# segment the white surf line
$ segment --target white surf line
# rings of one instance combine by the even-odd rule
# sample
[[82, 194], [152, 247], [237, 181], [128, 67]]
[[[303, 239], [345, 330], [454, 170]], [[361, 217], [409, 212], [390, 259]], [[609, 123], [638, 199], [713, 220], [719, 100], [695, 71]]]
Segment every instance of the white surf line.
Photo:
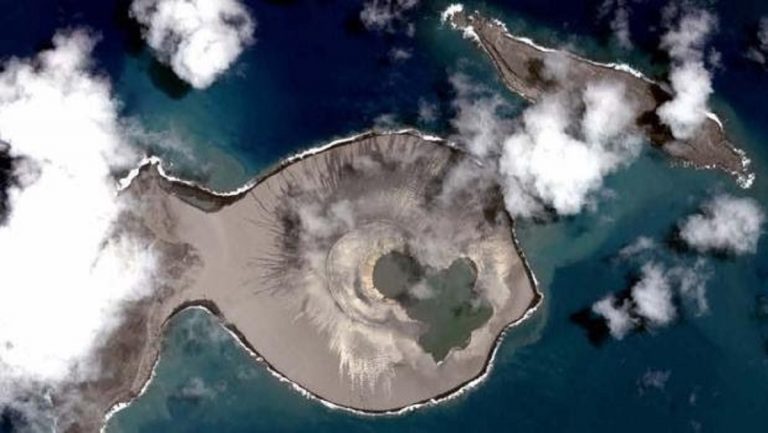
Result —
[[[543, 302], [544, 296], [538, 289], [537, 280], [533, 277], [534, 286], [539, 298], [535, 305], [527, 309], [523, 316], [505, 326], [495, 339], [494, 344], [483, 369], [479, 375], [453, 390], [443, 395], [397, 409], [381, 411], [369, 411], [336, 404], [319, 396], [298, 383], [290, 379], [277, 370], [262, 356], [251, 348], [240, 336], [227, 326], [226, 319], [202, 305], [193, 305], [178, 311], [174, 314], [191, 309], [198, 309], [204, 311], [214, 317], [218, 323], [251, 358], [266, 368], [267, 372], [280, 382], [286, 384], [294, 391], [308, 400], [317, 402], [329, 409], [366, 417], [394, 417], [439, 405], [458, 398], [473, 390], [486, 381], [495, 366], [497, 355], [501, 344], [510, 330], [524, 322], [539, 310]], [[100, 433], [106, 433], [106, 428], [111, 418], [143, 396], [156, 376], [156, 370], [163, 355], [159, 353], [153, 365], [150, 376], [141, 389], [133, 398], [116, 404], [107, 412]]]
[[[496, 337], [492, 349], [482, 370], [477, 376], [443, 395], [397, 409], [386, 411], [367, 411], [337, 404], [323, 398], [285, 376], [273, 367], [265, 358], [255, 351], [236, 333], [228, 327], [224, 318], [202, 305], [193, 305], [173, 313], [176, 315], [188, 309], [200, 309], [215, 317], [219, 324], [250, 357], [264, 366], [272, 376], [306, 399], [318, 402], [329, 409], [368, 417], [392, 417], [435, 406], [458, 398], [473, 390], [487, 380], [494, 367], [499, 349], [508, 332], [524, 322], [536, 313], [544, 302], [544, 295], [540, 288], [539, 283], [521, 247], [513, 224], [511, 228], [514, 246], [522, 261], [537, 296], [536, 303], [528, 307], [523, 316], [507, 324]], [[407, 128], [398, 130], [385, 131], [371, 130], [299, 152], [292, 156], [285, 158], [277, 167], [283, 167], [287, 164], [321, 152], [337, 146], [346, 144], [372, 134], [396, 135], [413, 134], [425, 140], [441, 144], [454, 149], [460, 149], [456, 144], [434, 135], [427, 134], [415, 129]], [[106, 412], [100, 433], [106, 433], [106, 428], [111, 418], [143, 396], [156, 376], [156, 370], [162, 355], [159, 351], [149, 376], [138, 393], [130, 399], [116, 403]], [[167, 179], [176, 182], [176, 177], [166, 175], [162, 170], [162, 159], [155, 157], [145, 157], [139, 165], [118, 182], [122, 186], [121, 190], [127, 188], [147, 164], [156, 164], [161, 175]], [[235, 195], [240, 193], [220, 193], [207, 189], [213, 195], [224, 194]], [[182, 183], [197, 187], [195, 183], [179, 179]], [[264, 176], [258, 176], [251, 181], [255, 185]], [[166, 319], [163, 326], [171, 322]], [[242, 191], [241, 187], [234, 191]]]
[[[527, 37], [512, 34], [504, 23], [494, 17], [490, 22], [499, 27], [506, 37], [525, 44], [541, 52], [548, 53], [559, 53], [580, 61], [586, 62], [595, 66], [611, 69], [627, 73], [652, 84], [662, 86], [659, 82], [652, 79], [639, 70], [626, 63], [604, 63], [591, 60], [570, 52], [542, 46]], [[464, 11], [464, 5], [457, 3], [448, 6], [441, 14], [441, 21], [444, 23], [448, 22], [452, 28], [462, 30], [465, 38], [475, 40], [483, 50], [487, 51], [483, 43], [471, 25], [461, 28], [452, 21], [453, 16]], [[748, 170], [751, 161], [746, 155], [745, 151], [728, 142], [730, 148], [740, 157], [740, 161], [745, 173], [723, 170], [735, 176], [738, 185], [744, 189], [750, 188], [755, 179], [756, 175]], [[717, 124], [721, 132], [725, 133], [724, 125], [718, 114], [708, 110], [705, 115]], [[690, 167], [715, 169], [717, 166], [698, 166], [688, 163]]]
[[[560, 53], [578, 60], [597, 66], [616, 70], [628, 73], [650, 83], [659, 84], [648, 77], [636, 68], [624, 63], [603, 63], [584, 58], [568, 51], [561, 50], [543, 46], [535, 42], [531, 38], [512, 34], [508, 29], [505, 23], [502, 22], [498, 19], [494, 18], [489, 21], [504, 31], [504, 36], [525, 44], [541, 52], [548, 53]], [[443, 23], [448, 22], [454, 30], [460, 28], [450, 20], [456, 13], [464, 12], [464, 6], [461, 4], [452, 4], [445, 9], [441, 14], [441, 19]], [[472, 30], [474, 34], [473, 26], [465, 26], [473, 29]], [[717, 117], [714, 113], [710, 113], [712, 116]]]
[[[100, 433], [106, 433], [106, 429], [111, 419], [118, 413], [128, 407], [134, 402], [143, 396], [147, 391], [150, 385], [156, 377], [156, 370], [159, 364], [160, 352], [153, 363], [149, 376], [135, 396], [124, 401], [119, 401], [112, 405], [103, 417], [101, 428], [99, 430]], [[157, 350], [161, 351], [162, 347]]]
[[413, 135], [430, 142], [444, 143], [450, 147], [456, 148], [456, 146], [437, 136], [424, 133], [414, 128], [403, 128], [394, 130], [386, 130], [372, 129], [347, 137], [331, 141], [325, 144], [300, 151], [282, 159], [274, 166], [253, 177], [242, 186], [230, 191], [217, 191], [205, 185], [169, 174], [164, 168], [163, 159], [158, 156], [152, 155], [145, 156], [138, 162], [137, 166], [132, 169], [124, 176], [117, 180], [117, 189], [118, 193], [128, 188], [141, 171], [150, 165], [156, 167], [159, 174], [166, 180], [198, 189], [219, 197], [230, 197], [239, 195], [251, 189], [262, 180], [280, 168], [305, 158], [328, 150], [335, 147], [349, 143], [374, 134], [385, 135]]

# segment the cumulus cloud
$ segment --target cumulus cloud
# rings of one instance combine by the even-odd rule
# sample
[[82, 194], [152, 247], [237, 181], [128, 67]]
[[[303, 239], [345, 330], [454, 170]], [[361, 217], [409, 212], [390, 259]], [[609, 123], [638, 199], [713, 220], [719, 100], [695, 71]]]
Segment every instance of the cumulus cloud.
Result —
[[665, 275], [664, 270], [660, 265], [653, 263], [649, 263], [644, 266], [642, 270], [642, 278], [632, 289], [632, 299], [634, 306], [634, 312], [652, 326], [663, 326], [668, 324], [676, 318], [676, 309], [672, 301], [672, 290], [668, 275]]
[[[611, 293], [592, 305], [592, 312], [604, 319], [610, 333], [614, 338], [621, 340], [628, 334], [642, 327], [656, 329], [667, 326], [675, 321], [680, 314], [678, 304], [682, 305], [686, 311], [698, 316], [707, 313], [709, 309], [706, 297], [706, 286], [711, 274], [704, 259], [699, 259], [692, 265], [680, 264], [669, 267], [655, 261], [648, 261], [641, 268], [640, 278], [626, 293], [619, 297]], [[643, 244], [643, 251], [647, 250]], [[646, 242], [635, 244], [640, 245]]]
[[758, 30], [755, 36], [756, 41], [756, 45], [749, 48], [746, 54], [746, 57], [762, 65], [766, 65], [768, 62], [768, 17], [764, 17], [759, 20]]
[[[624, 85], [613, 82], [591, 82], [581, 91], [572, 94], [562, 93], [547, 95], [523, 112], [522, 121], [514, 122], [504, 114], [512, 111], [502, 98], [474, 84], [464, 75], [456, 74], [450, 80], [457, 94], [453, 104], [456, 115], [451, 121], [456, 133], [451, 139], [460, 143], [481, 162], [482, 170], [493, 170], [504, 191], [505, 203], [510, 214], [517, 217], [536, 217], [551, 211], [564, 215], [576, 214], [594, 203], [594, 197], [602, 188], [604, 177], [632, 161], [641, 151], [641, 137], [634, 126], [636, 108], [626, 97]], [[477, 173], [478, 169], [466, 166], [460, 168], [471, 172], [452, 174], [449, 180], [464, 179], [468, 181], [487, 178], [487, 173]], [[556, 67], [549, 73], [566, 73], [567, 64]]]
[[253, 42], [255, 23], [246, 8], [236, 0], [134, 0], [129, 13], [142, 25], [144, 39], [156, 53], [160, 61], [170, 66], [176, 75], [194, 87], [200, 89], [210, 86], [220, 74], [227, 70], [246, 47]]
[[669, 30], [662, 38], [661, 47], [668, 52], [672, 60], [669, 78], [674, 97], [657, 108], [657, 113], [662, 122], [669, 126], [675, 138], [682, 140], [691, 138], [707, 118], [708, 109], [707, 105], [709, 96], [712, 92], [711, 76], [704, 63], [704, 47], [710, 35], [716, 26], [716, 18], [704, 10], [693, 10], [682, 16], [677, 25]]
[[600, 82], [589, 84], [583, 92], [580, 104], [584, 110], [579, 121], [570, 102], [565, 95], [546, 95], [540, 102], [525, 111], [521, 128], [504, 140], [500, 162], [507, 209], [512, 215], [530, 217], [549, 207], [560, 215], [570, 215], [578, 213], [591, 202], [593, 195], [601, 189], [604, 177], [631, 161], [639, 154], [641, 141], [633, 132], [632, 123], [635, 117], [635, 109], [625, 96], [625, 90], [621, 84]]
[[406, 17], [406, 13], [418, 6], [420, 0], [369, 0], [364, 3], [362, 11], [360, 13], [360, 18], [365, 27], [371, 30], [394, 32], [398, 25], [404, 25], [408, 34], [412, 35], [414, 31], [414, 27], [412, 23], [408, 23]]
[[7, 189], [11, 209], [4, 225], [0, 226], [0, 261], [3, 265], [3, 283], [0, 288], [3, 301], [0, 305], [0, 406], [9, 405], [23, 411], [29, 409], [29, 399], [19, 407], [18, 397], [25, 394], [44, 395], [28, 388], [35, 385], [50, 389], [67, 382], [89, 379], [98, 373], [98, 367], [90, 356], [108, 332], [118, 325], [122, 303], [147, 295], [151, 289], [149, 278], [155, 262], [154, 253], [133, 237], [116, 227], [116, 220], [126, 205], [117, 195], [112, 172], [134, 162], [134, 156], [122, 136], [117, 104], [111, 96], [109, 82], [91, 72], [89, 59], [95, 40], [82, 30], [55, 35], [52, 48], [31, 59], [6, 61], [0, 74], [0, 141], [6, 143], [9, 156], [24, 163], [14, 165], [12, 176], [16, 179]]
[[597, 302], [592, 307], [592, 311], [596, 314], [605, 318], [611, 335], [618, 340], [622, 339], [637, 326], [637, 321], [630, 313], [631, 303], [628, 299], [620, 302], [611, 294]]
[[680, 238], [693, 248], [701, 252], [716, 251], [736, 254], [755, 253], [765, 218], [765, 213], [755, 200], [748, 198], [739, 198], [724, 194], [715, 197], [703, 205], [700, 214], [692, 215], [679, 224]]

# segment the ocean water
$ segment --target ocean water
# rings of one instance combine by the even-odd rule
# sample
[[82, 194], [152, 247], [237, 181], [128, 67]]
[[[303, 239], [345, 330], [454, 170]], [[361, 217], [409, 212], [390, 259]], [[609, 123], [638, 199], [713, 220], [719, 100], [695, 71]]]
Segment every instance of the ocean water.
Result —
[[[716, 191], [752, 197], [768, 207], [768, 72], [744, 59], [743, 53], [761, 15], [768, 15], [768, 3], [758, 0], [709, 2], [719, 17], [719, 31], [713, 42], [722, 57], [715, 76], [713, 104], [735, 142], [749, 153], [758, 179], [750, 190], [741, 190], [725, 175], [670, 166], [663, 156], [648, 149], [636, 163], [605, 180], [608, 192], [595, 210], [547, 224], [521, 222], [519, 236], [547, 299], [535, 317], [507, 334], [487, 382], [454, 401], [398, 417], [370, 418], [334, 411], [295, 392], [253, 361], [203, 310], [189, 310], [177, 316], [170, 325], [155, 378], [144, 395], [110, 421], [108, 433], [157, 432], [433, 432], [500, 431], [539, 432], [585, 431], [594, 432], [764, 432], [768, 430], [768, 317], [759, 314], [761, 296], [768, 296], [768, 237], [763, 237], [757, 254], [731, 259], [707, 257], [709, 313], [700, 315], [683, 306], [679, 321], [666, 328], [595, 344], [572, 316], [607, 294], [625, 289], [641, 263], [619, 259], [618, 250], [643, 235], [662, 243], [654, 259], [667, 264], [694, 261], [694, 255], [677, 252], [663, 244], [675, 224]], [[35, 0], [26, 2], [2, 1], [0, 56], [26, 56], [46, 45], [56, 28], [86, 25], [103, 36], [96, 53], [96, 66], [111, 79], [125, 117], [139, 121], [152, 133], [144, 139], [151, 150], [167, 157], [176, 170], [222, 189], [232, 188], [293, 152], [366, 129], [388, 117], [394, 124], [415, 126], [440, 135], [450, 135], [452, 89], [447, 78], [458, 70], [505, 96], [519, 110], [523, 102], [503, 89], [487, 60], [466, 41], [439, 24], [437, 14], [447, 2], [424, 2], [409, 18], [415, 25], [415, 35], [367, 32], [355, 19], [362, 2], [337, 0], [247, 1], [259, 24], [256, 44], [246, 51], [232, 71], [206, 91], [191, 91], [168, 74], [137, 41], [134, 27], [123, 18], [128, 2]], [[663, 1], [632, 2], [631, 29], [637, 50], [623, 51], [611, 41], [608, 22], [597, 18], [601, 1], [512, 0], [465, 3], [486, 10], [507, 22], [511, 30], [602, 60], [625, 60], [652, 75], [664, 72], [664, 58], [656, 51]], [[413, 57], [398, 63], [388, 57], [393, 48], [406, 49]], [[419, 107], [433, 105], [437, 118], [427, 121], [418, 117]]]

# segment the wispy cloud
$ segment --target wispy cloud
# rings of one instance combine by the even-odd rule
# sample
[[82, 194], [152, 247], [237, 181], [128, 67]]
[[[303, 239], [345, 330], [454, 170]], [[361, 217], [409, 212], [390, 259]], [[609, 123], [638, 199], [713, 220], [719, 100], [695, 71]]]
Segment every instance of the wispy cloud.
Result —
[[419, 5], [419, 0], [369, 0], [364, 3], [362, 11], [360, 13], [360, 18], [365, 27], [371, 30], [391, 32], [394, 32], [403, 27], [408, 35], [412, 35], [415, 30], [413, 23], [409, 22], [406, 15], [410, 11]]
[[766, 65], [768, 62], [768, 17], [762, 17], [759, 22], [757, 32], [754, 37], [755, 39], [755, 44], [749, 47], [746, 53], [746, 57], [762, 65]]
[[606, 0], [600, 5], [598, 17], [603, 18], [610, 16], [610, 27], [619, 46], [625, 49], [630, 49], [634, 46], [631, 39], [630, 22], [630, 8], [627, 0]]

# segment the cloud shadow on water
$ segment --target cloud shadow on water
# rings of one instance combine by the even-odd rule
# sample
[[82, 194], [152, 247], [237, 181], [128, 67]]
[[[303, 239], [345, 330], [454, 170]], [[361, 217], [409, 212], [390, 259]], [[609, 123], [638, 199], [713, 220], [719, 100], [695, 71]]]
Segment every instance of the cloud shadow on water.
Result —
[[182, 99], [193, 89], [190, 85], [176, 75], [170, 67], [153, 58], [150, 65], [148, 72], [153, 85], [164, 93], [169, 97], [173, 99]]
[[157, 60], [151, 52], [143, 38], [141, 25], [130, 15], [131, 0], [121, 0], [115, 9], [114, 23], [121, 32], [123, 39], [123, 48], [128, 56], [135, 57], [146, 55], [151, 58], [147, 72], [153, 85], [169, 97], [176, 100], [184, 98], [192, 89], [190, 85], [178, 77], [170, 67]]

